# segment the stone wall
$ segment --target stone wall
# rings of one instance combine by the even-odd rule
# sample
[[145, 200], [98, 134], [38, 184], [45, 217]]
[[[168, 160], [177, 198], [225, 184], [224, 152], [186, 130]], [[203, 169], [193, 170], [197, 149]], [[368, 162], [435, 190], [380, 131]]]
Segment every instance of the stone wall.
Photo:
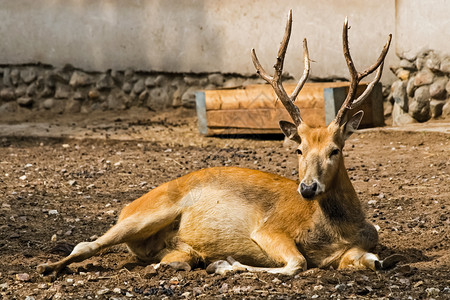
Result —
[[190, 108], [195, 107], [195, 91], [203, 89], [230, 88], [262, 82], [257, 76], [246, 77], [238, 75], [230, 75], [217, 73], [205, 74], [187, 74], [136, 72], [131, 69], [120, 71], [111, 70], [103, 73], [97, 72], [86, 72], [68, 65], [61, 68], [56, 68], [44, 65], [16, 65], [0, 67], [0, 114], [17, 111], [20, 106], [32, 110], [47, 110], [59, 113], [68, 113], [89, 112], [97, 110], [122, 110], [134, 106], [146, 107], [152, 110], [160, 110], [165, 108], [182, 106]]
[[392, 85], [390, 98], [392, 105], [392, 109], [393, 125], [400, 125], [417, 122], [425, 122], [432, 118], [446, 117], [450, 117], [450, 55], [444, 55], [431, 50], [421, 51], [417, 56], [400, 57], [400, 62], [398, 66], [390, 67], [398, 79]]

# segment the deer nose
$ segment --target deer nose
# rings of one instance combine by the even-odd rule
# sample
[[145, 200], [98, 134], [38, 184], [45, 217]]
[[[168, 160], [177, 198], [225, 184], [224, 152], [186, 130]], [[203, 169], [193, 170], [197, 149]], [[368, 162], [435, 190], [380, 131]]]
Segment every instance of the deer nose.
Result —
[[302, 182], [300, 185], [300, 192], [303, 197], [307, 199], [310, 199], [314, 197], [316, 193], [317, 189], [317, 185], [318, 186], [316, 182], [314, 182], [310, 185], [306, 185], [306, 184]]

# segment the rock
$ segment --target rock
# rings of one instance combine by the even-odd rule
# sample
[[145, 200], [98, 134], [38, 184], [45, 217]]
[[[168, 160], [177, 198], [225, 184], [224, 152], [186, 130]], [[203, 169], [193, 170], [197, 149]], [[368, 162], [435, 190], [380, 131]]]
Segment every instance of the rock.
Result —
[[127, 82], [125, 82], [122, 87], [122, 91], [128, 94], [129, 93], [131, 92], [133, 87], [131, 83]]
[[65, 83], [65, 84], [69, 83], [69, 82], [71, 78], [71, 75], [68, 73], [72, 71], [64, 68], [58, 68], [51, 71], [48, 72], [50, 73], [46, 73], [47, 80], [50, 86], [52, 86], [57, 82]]
[[94, 83], [94, 78], [90, 75], [81, 71], [74, 71], [72, 75], [69, 82], [69, 85], [73, 87], [77, 87], [89, 85]]
[[32, 68], [28, 68], [23, 70], [20, 72], [20, 77], [24, 83], [28, 84], [35, 80], [37, 76], [36, 73], [36, 71]]
[[224, 84], [225, 80], [224, 76], [222, 74], [218, 73], [213, 73], [215, 74], [210, 74], [208, 77], [208, 79], [210, 83], [220, 87]]
[[29, 274], [27, 273], [18, 273], [20, 274], [16, 274], [16, 276], [15, 276], [17, 280], [22, 281], [26, 281], [24, 282], [30, 281], [31, 278]]
[[440, 291], [439, 289], [434, 287], [430, 287], [425, 290], [427, 294], [428, 297], [434, 297], [439, 296]]
[[414, 71], [416, 70], [416, 67], [414, 63], [406, 59], [402, 59], [399, 64], [400, 68], [402, 68], [407, 70]]
[[439, 55], [434, 52], [435, 51], [430, 51], [425, 62], [425, 66], [430, 69], [434, 71], [439, 71], [440, 69], [440, 60]]
[[24, 96], [26, 94], [27, 86], [25, 85], [19, 85], [15, 90], [15, 96], [18, 98]]
[[429, 86], [421, 86], [415, 91], [414, 96], [414, 100], [420, 102], [420, 103], [429, 102], [431, 97], [430, 96]]
[[56, 210], [49, 210], [48, 213], [48, 215], [57, 215], [58, 213], [58, 211]]
[[180, 87], [176, 89], [172, 96], [172, 106], [174, 107], [178, 107], [182, 106], [182, 96], [186, 90], [186, 88], [184, 87]]
[[231, 78], [227, 80], [226, 80], [223, 85], [223, 88], [235, 88], [242, 87], [243, 79], [241, 78]]
[[145, 83], [143, 79], [139, 79], [134, 85], [133, 89], [132, 91], [137, 95], [139, 95], [141, 93], [145, 90]]
[[17, 99], [17, 102], [20, 106], [27, 107], [31, 106], [33, 102], [33, 99], [30, 97], [26, 97], [27, 96], [23, 97], [19, 97], [21, 98]]
[[51, 98], [52, 99], [47, 99], [43, 101], [43, 107], [46, 109], [50, 109], [54, 106], [55, 100]]
[[97, 291], [97, 295], [103, 295], [109, 292], [110, 290], [108, 288], [105, 288], [101, 289]]
[[396, 76], [400, 79], [404, 81], [408, 80], [410, 77], [410, 71], [408, 70], [402, 69], [404, 68], [399, 68], [396, 73]]
[[424, 68], [416, 74], [414, 81], [414, 85], [416, 86], [420, 86], [430, 84], [433, 82], [434, 75], [430, 69], [426, 68]]
[[75, 113], [79, 113], [81, 109], [81, 102], [73, 99], [71, 99], [66, 102], [65, 110], [63, 110], [67, 113], [71, 113], [71, 114]]
[[116, 70], [112, 70], [110, 74], [111, 74], [112, 79], [117, 83], [119, 83], [123, 81], [124, 76], [122, 72]]
[[144, 90], [144, 91], [140, 93], [138, 97], [139, 105], [141, 105], [145, 104], [147, 100], [149, 97], [149, 92], [146, 90]]
[[417, 55], [417, 58], [415, 60], [416, 68], [419, 70], [423, 69], [425, 67], [425, 63], [428, 57], [429, 53], [432, 50], [425, 50], [423, 51]]
[[40, 97], [44, 98], [53, 96], [54, 95], [54, 91], [53, 88], [49, 87], [50, 86], [45, 86], [42, 92], [40, 93]]
[[70, 97], [72, 91], [71, 87], [63, 83], [57, 82], [56, 85], [55, 93], [54, 97], [57, 99], [66, 99]]
[[402, 58], [411, 62], [414, 62], [416, 60], [417, 56], [417, 53], [416, 55], [415, 51], [406, 51], [408, 52], [404, 52], [400, 55], [398, 55]]
[[100, 98], [100, 92], [99, 94], [98, 90], [94, 89], [90, 90], [89, 90], [88, 94], [88, 98], [92, 100], [96, 100], [96, 99]]
[[13, 85], [17, 85], [19, 81], [20, 75], [20, 73], [18, 69], [12, 69], [10, 75], [11, 82]]
[[450, 117], [450, 99], [448, 99], [445, 103], [442, 109], [442, 116], [445, 117]]
[[27, 87], [26, 91], [26, 95], [31, 96], [33, 96], [37, 94], [37, 92], [39, 84], [38, 82], [35, 82], [31, 84]]
[[143, 277], [146, 279], [149, 279], [157, 275], [157, 271], [154, 267], [153, 265], [147, 265], [144, 269], [143, 271], [144, 273]]
[[388, 117], [392, 115], [393, 105], [390, 101], [384, 101], [383, 104], [383, 113], [385, 117]]
[[8, 68], [4, 68], [3, 71], [3, 85], [7, 87], [10, 86], [11, 86], [10, 71], [10, 69]]
[[110, 75], [106, 74], [102, 74], [96, 84], [96, 88], [101, 91], [102, 90], [106, 90], [112, 88], [114, 85], [114, 81], [112, 77]]
[[0, 92], [0, 99], [4, 100], [5, 101], [11, 101], [16, 99], [16, 97], [15, 92], [13, 88], [7, 87], [8, 88], [3, 88]]
[[446, 97], [446, 84], [449, 82], [447, 78], [445, 77], [439, 77], [434, 80], [434, 81], [430, 86], [429, 90], [431, 98], [438, 99], [445, 99]]
[[86, 97], [86, 93], [80, 90], [78, 90], [73, 93], [73, 99], [78, 100], [84, 100]]
[[420, 122], [424, 122], [430, 119], [431, 115], [430, 114], [430, 106], [429, 97], [426, 101], [426, 92], [424, 92], [425, 95], [421, 95], [416, 98], [417, 91], [419, 91], [419, 89], [415, 92], [415, 96], [414, 100], [410, 103], [409, 108], [409, 114], [415, 119]]
[[135, 73], [133, 69], [129, 68], [127, 68], [124, 72], [124, 79], [127, 81], [131, 81], [133, 78]]
[[195, 106], [195, 93], [201, 89], [201, 88], [193, 86], [194, 87], [189, 87], [183, 94], [181, 98], [182, 107], [183, 106], [187, 108], [194, 108]]
[[450, 94], [450, 80], [449, 80], [446, 85], [445, 88], [446, 91], [449, 96]]
[[184, 76], [183, 80], [186, 84], [190, 86], [195, 85], [199, 85], [199, 78], [191, 76]]
[[169, 103], [169, 96], [166, 89], [161, 87], [158, 87], [151, 90], [148, 98], [146, 104], [147, 107], [154, 110], [159, 110], [159, 109], [167, 107]]
[[111, 93], [108, 95], [106, 103], [107, 105], [107, 109], [112, 110], [122, 110], [126, 109], [126, 105], [128, 101], [127, 95], [120, 91], [119, 92]]
[[225, 293], [227, 293], [229, 288], [228, 284], [227, 283], [223, 283], [221, 287], [219, 288], [218, 292], [222, 294]]
[[430, 110], [431, 116], [432, 118], [436, 118], [442, 115], [443, 107], [445, 103], [445, 101], [440, 100], [436, 100], [432, 99], [430, 102]]
[[403, 109], [401, 110], [407, 111], [408, 107], [408, 98], [406, 92], [406, 87], [407, 85], [405, 81], [398, 80], [393, 83], [391, 88], [392, 90], [392, 95], [395, 102], [398, 105]]
[[166, 76], [161, 74], [159, 75], [155, 78], [155, 85], [160, 87], [167, 84], [168, 80]]
[[441, 62], [440, 69], [441, 72], [445, 73], [450, 74], [450, 56], [446, 56]]
[[407, 124], [416, 123], [417, 121], [413, 118], [401, 108], [398, 104], [394, 102], [392, 113], [393, 126], [401, 126]]
[[155, 77], [154, 76], [150, 76], [146, 78], [144, 83], [146, 87], [151, 88], [155, 86], [156, 86], [155, 79]]

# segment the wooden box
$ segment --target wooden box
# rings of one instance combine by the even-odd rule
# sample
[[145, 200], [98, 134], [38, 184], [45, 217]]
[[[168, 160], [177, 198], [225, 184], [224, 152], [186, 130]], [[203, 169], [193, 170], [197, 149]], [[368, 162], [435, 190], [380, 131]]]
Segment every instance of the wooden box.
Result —
[[[198, 118], [199, 132], [205, 135], [234, 134], [265, 134], [282, 133], [277, 123], [281, 120], [292, 121], [289, 115], [282, 104], [277, 98], [271, 86], [266, 84], [264, 85], [251, 85], [241, 89], [206, 90], [196, 93], [196, 106]], [[316, 127], [326, 125], [333, 120], [344, 100], [349, 86], [349, 82], [325, 82], [323, 83], [306, 83], [300, 92], [295, 103], [300, 109], [302, 118], [308, 125]], [[360, 127], [371, 127], [384, 125], [383, 112], [383, 101], [381, 91], [381, 84], [377, 84], [369, 97], [362, 106], [354, 111], [363, 110], [365, 114]], [[294, 89], [295, 85], [286, 84], [285, 89], [289, 95]], [[357, 95], [361, 94], [368, 84], [362, 83], [358, 88]]]

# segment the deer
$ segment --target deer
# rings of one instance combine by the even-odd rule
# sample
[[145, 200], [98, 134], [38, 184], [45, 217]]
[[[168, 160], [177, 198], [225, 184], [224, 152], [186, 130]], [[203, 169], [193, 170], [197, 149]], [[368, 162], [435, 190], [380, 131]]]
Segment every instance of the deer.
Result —
[[[125, 243], [130, 251], [141, 261], [158, 267], [168, 265], [178, 270], [189, 270], [201, 264], [207, 267], [206, 272], [221, 274], [231, 271], [241, 270], [278, 274], [293, 275], [311, 268], [359, 269], [378, 270], [397, 262], [397, 258], [381, 260], [372, 251], [378, 243], [378, 233], [374, 226], [367, 221], [360, 202], [346, 170], [342, 152], [346, 141], [357, 129], [363, 116], [362, 110], [348, 118], [348, 111], [362, 104], [381, 77], [384, 62], [392, 37], [391, 33], [376, 62], [361, 73], [356, 70], [349, 50], [348, 37], [348, 21], [346, 17], [343, 28], [343, 50], [351, 78], [348, 94], [334, 121], [325, 127], [311, 127], [303, 122], [295, 100], [307, 80], [310, 70], [310, 62], [307, 41], [303, 39], [304, 63], [304, 72], [290, 97], [286, 92], [282, 83], [283, 64], [292, 29], [292, 11], [290, 9], [283, 38], [278, 53], [273, 77], [266, 72], [257, 58], [255, 50], [251, 50], [252, 60], [258, 74], [271, 85], [294, 122], [280, 121], [279, 125], [285, 136], [297, 144], [299, 179], [295, 180], [261, 171], [236, 167], [214, 167], [195, 171], [155, 188], [123, 208], [116, 224], [96, 240], [77, 244], [68, 256], [54, 263], [45, 263], [38, 266], [37, 271], [44, 274], [58, 273], [69, 264], [82, 261], [111, 246]], [[356, 99], [356, 89], [360, 81], [376, 70], [376, 74], [363, 93]]]

